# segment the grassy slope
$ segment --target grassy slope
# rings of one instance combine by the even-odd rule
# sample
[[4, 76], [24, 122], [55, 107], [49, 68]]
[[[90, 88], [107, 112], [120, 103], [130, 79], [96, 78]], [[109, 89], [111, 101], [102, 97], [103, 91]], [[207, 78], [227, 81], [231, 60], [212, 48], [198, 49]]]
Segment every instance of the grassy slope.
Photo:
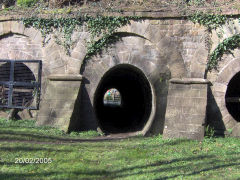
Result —
[[[34, 127], [34, 123], [26, 121], [5, 123], [0, 119], [0, 179], [102, 179], [165, 179], [169, 178], [184, 179], [237, 179], [240, 175], [240, 152], [239, 139], [230, 138], [206, 139], [202, 142], [181, 139], [175, 140], [163, 140], [161, 136], [151, 137], [138, 137], [121, 140], [107, 141], [103, 141], [100, 139], [96, 142], [90, 140], [86, 141], [82, 141], [78, 138], [98, 136], [96, 132], [66, 135], [60, 131], [51, 128], [43, 127], [38, 128]], [[53, 163], [45, 164], [15, 164], [15, 158], [51, 158]], [[71, 139], [79, 140], [71, 144]], [[64, 141], [59, 141], [59, 139], [64, 139]]]
[[[120, 16], [122, 12], [127, 11], [125, 12], [146, 11], [150, 12], [153, 11], [160, 11], [169, 14], [169, 11], [173, 13], [187, 14], [191, 14], [197, 11], [204, 11], [204, 9], [208, 11], [211, 9], [214, 9], [218, 12], [225, 9], [227, 11], [236, 10], [240, 10], [240, 2], [236, 0], [213, 0], [209, 1], [205, 0], [192, 0], [187, 3], [186, 0], [171, 0], [173, 1], [165, 0], [105, 0], [89, 1], [85, 6], [81, 3], [73, 3], [78, 1], [68, 0], [60, 0], [38, 1], [38, 3], [31, 7], [24, 7], [26, 6], [24, 2], [29, 2], [34, 0], [23, 0], [22, 6], [16, 4], [1, 10], [0, 6], [0, 15], [6, 16], [7, 15], [15, 15], [27, 16], [31, 15], [32, 16], [45, 15], [45, 17], [54, 17], [57, 15], [68, 16], [73, 13], [73, 14], [78, 15], [85, 12], [101, 14], [107, 13], [119, 13]], [[55, 3], [48, 3], [50, 2], [57, 2]]]

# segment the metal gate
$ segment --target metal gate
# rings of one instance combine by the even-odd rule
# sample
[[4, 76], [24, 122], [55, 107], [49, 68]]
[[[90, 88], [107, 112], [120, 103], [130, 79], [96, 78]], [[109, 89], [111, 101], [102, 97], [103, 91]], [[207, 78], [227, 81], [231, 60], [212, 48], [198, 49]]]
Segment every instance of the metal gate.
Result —
[[0, 108], [5, 108], [28, 109], [39, 109], [40, 96], [41, 90], [41, 82], [42, 64], [41, 60], [0, 60]]

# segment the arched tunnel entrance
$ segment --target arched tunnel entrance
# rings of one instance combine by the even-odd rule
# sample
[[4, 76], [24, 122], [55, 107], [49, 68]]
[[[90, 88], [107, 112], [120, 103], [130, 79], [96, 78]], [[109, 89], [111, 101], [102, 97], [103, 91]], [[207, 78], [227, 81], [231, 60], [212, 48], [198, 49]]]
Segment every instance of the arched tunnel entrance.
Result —
[[238, 122], [240, 122], [240, 88], [240, 72], [238, 72], [230, 81], [228, 85], [228, 86], [225, 97], [226, 105], [227, 108], [232, 117]]
[[12, 88], [12, 92], [11, 94], [10, 87], [9, 83], [11, 80], [10, 76], [11, 68], [11, 63], [9, 62], [5, 63], [0, 63], [0, 80], [1, 82], [5, 82], [5, 84], [0, 84], [0, 106], [8, 105], [9, 107], [8, 101], [10, 93], [11, 95], [11, 106], [20, 107], [27, 107], [31, 105], [33, 101], [34, 97], [34, 93], [35, 87], [33, 86], [27, 86], [23, 83], [27, 83], [31, 84], [36, 81], [36, 79], [32, 71], [24, 63], [15, 61], [13, 71], [12, 77], [12, 81], [15, 83]]
[[[121, 133], [141, 131], [144, 127], [148, 121], [153, 107], [152, 108], [153, 92], [151, 86], [148, 80], [142, 71], [136, 67], [132, 65], [126, 64], [122, 64], [116, 66], [112, 68], [107, 72], [105, 74], [98, 85], [97, 89], [94, 96], [94, 108], [99, 125], [102, 131], [106, 133]], [[112, 104], [109, 103], [106, 98], [108, 96], [105, 94], [111, 91], [118, 93], [118, 98], [116, 102]]]

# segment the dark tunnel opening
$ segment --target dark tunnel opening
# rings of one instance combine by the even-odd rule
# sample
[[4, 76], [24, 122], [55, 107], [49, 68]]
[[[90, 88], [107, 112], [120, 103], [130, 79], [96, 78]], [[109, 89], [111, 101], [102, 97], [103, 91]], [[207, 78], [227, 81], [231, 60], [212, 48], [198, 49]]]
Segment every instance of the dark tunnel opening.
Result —
[[[149, 82], [142, 71], [134, 66], [130, 65], [122, 64], [114, 67], [107, 72], [105, 74], [101, 80], [95, 93], [94, 100], [94, 108], [99, 125], [102, 131], [106, 133], [123, 133], [141, 131], [144, 127], [148, 120], [151, 113], [152, 107], [152, 94], [151, 87]], [[111, 89], [115, 89], [119, 92], [121, 99], [120, 98], [121, 103], [118, 105], [111, 105], [104, 103], [104, 97], [106, 92]]]
[[228, 85], [228, 86], [225, 97], [226, 106], [229, 112], [236, 121], [240, 122], [240, 89], [240, 72], [239, 72], [231, 79]]

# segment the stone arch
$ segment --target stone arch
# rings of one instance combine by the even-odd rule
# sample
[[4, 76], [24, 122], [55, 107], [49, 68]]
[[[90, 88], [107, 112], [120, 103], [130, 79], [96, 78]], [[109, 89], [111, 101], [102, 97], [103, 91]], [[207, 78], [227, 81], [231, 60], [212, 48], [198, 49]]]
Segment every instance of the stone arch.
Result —
[[33, 28], [25, 28], [23, 24], [17, 21], [12, 21], [8, 20], [10, 21], [5, 21], [0, 23], [0, 59], [27, 60], [41, 60], [43, 59], [42, 38], [41, 33], [35, 29]]
[[[232, 116], [229, 112], [226, 106], [225, 96], [227, 91], [228, 85], [231, 80], [236, 74], [240, 72], [240, 58], [234, 58], [225, 65], [219, 72], [216, 79], [212, 84], [212, 86], [210, 90], [210, 94], [212, 94], [212, 97], [210, 97], [210, 102], [211, 102], [209, 106], [210, 110], [208, 113], [208, 118], [211, 122], [212, 118], [216, 119], [217, 123], [214, 125], [214, 121], [212, 122], [214, 127], [216, 125], [217, 127], [220, 121], [221, 122], [222, 122], [221, 128], [219, 129], [224, 129], [224, 130], [228, 129], [232, 129], [237, 123], [237, 122]], [[214, 106], [212, 102], [214, 97], [215, 104], [215, 108]]]
[[[152, 122], [154, 118], [156, 105], [155, 101], [155, 93], [151, 84], [147, 78], [142, 71], [135, 66], [130, 64], [118, 64], [107, 71], [101, 79], [96, 90], [94, 94], [94, 100], [93, 105], [95, 113], [97, 117], [98, 123], [104, 132], [116, 133], [123, 132], [129, 132], [133, 131], [139, 133], [145, 134], [149, 129]], [[117, 88], [122, 96], [122, 103], [119, 107], [113, 106], [108, 106], [104, 105], [103, 101], [103, 97], [105, 93], [109, 88]]]
[[6, 35], [9, 34], [17, 34], [22, 35], [28, 37], [35, 43], [37, 43], [41, 44], [42, 40], [42, 37], [40, 32], [33, 28], [25, 28], [23, 24], [17, 21], [12, 21], [8, 20], [10, 21], [5, 21], [0, 23], [0, 36]]
[[[16, 60], [43, 60], [43, 55], [42, 40], [41, 33], [33, 28], [25, 28], [24, 25], [17, 21], [12, 21], [8, 20], [10, 21], [4, 21], [0, 23], [0, 59], [4, 59], [9, 60], [9, 59]], [[47, 68], [43, 68], [42, 75], [42, 92], [44, 93], [46, 85], [46, 75], [48, 75], [48, 66]], [[25, 110], [18, 113], [19, 117], [18, 118], [26, 118], [36, 117], [36, 113], [34, 112], [33, 114], [28, 111], [25, 111]], [[34, 74], [35, 76], [38, 72], [38, 66], [34, 63], [24, 63]]]
[[[186, 69], [183, 62], [181, 54], [178, 51], [176, 47], [170, 40], [166, 39], [160, 44], [157, 45], [139, 35], [140, 36], [126, 36], [124, 37], [110, 48], [105, 50], [99, 55], [93, 57], [86, 62], [84, 69], [82, 73], [85, 79], [82, 86], [81, 93], [81, 110], [80, 115], [82, 117], [79, 123], [80, 130], [93, 129], [97, 129], [98, 126], [93, 105], [94, 99], [94, 95], [99, 84], [105, 73], [109, 71], [110, 69], [122, 64], [131, 65], [141, 70], [148, 80], [151, 85], [153, 90], [156, 94], [156, 115], [153, 121], [148, 126], [147, 130], [141, 131], [144, 134], [148, 132], [161, 133], [163, 130], [164, 119], [165, 115], [168, 89], [168, 79], [170, 79], [173, 71], [174, 77], [182, 77], [186, 76]], [[165, 47], [163, 42], [168, 42], [168, 50], [166, 54], [161, 47]], [[150, 128], [152, 123], [158, 127], [156, 128]], [[174, 52], [170, 51], [174, 49]]]
[[[50, 39], [44, 47], [42, 44], [43, 39], [40, 31], [39, 31], [34, 28], [25, 28], [21, 22], [16, 21], [12, 21], [8, 20], [10, 21], [5, 21], [0, 23], [0, 42], [5, 40], [4, 44], [9, 42], [6, 41], [11, 41], [11, 39], [15, 39], [16, 44], [12, 44], [16, 47], [14, 48], [5, 50], [3, 46], [0, 49], [5, 52], [0, 54], [0, 59], [16, 59], [31, 60], [29, 59], [41, 60], [43, 61], [42, 82], [42, 91], [44, 95], [46, 85], [46, 79], [48, 75], [60, 73], [65, 74], [67, 67], [67, 63], [69, 59], [72, 60], [64, 54], [65, 53], [59, 45], [57, 45], [53, 39]], [[22, 40], [22, 45], [17, 41]]]
[[[13, 91], [12, 98], [13, 96], [12, 102], [13, 106], [30, 106], [32, 103], [34, 98], [33, 95], [34, 87], [28, 87], [16, 86], [15, 84]], [[23, 82], [32, 83], [30, 82], [36, 81], [36, 76], [32, 70], [25, 64], [21, 62], [18, 62], [14, 64], [14, 81], [19, 82]], [[4, 63], [0, 63], [0, 81], [4, 81], [6, 82], [10, 80], [9, 78], [11, 62], [5, 62]], [[6, 90], [4, 89], [9, 87], [7, 86], [3, 87], [1, 95], [1, 100], [4, 99], [4, 102], [7, 102], [8, 95], [8, 91], [4, 91]], [[0, 103], [1, 105], [1, 101]]]

